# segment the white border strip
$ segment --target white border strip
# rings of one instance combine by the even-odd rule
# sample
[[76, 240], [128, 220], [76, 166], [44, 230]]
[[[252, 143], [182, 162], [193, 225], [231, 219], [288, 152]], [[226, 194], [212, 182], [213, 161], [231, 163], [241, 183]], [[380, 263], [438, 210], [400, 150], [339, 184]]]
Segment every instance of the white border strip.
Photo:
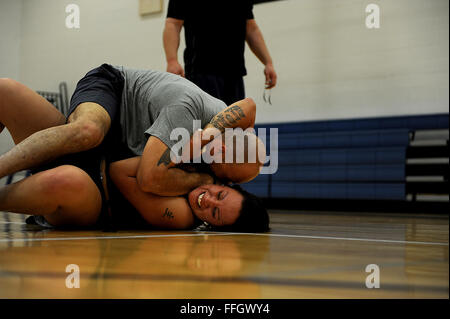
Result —
[[215, 236], [245, 235], [264, 236], [275, 237], [296, 238], [313, 239], [336, 240], [354, 241], [373, 242], [383, 243], [404, 244], [427, 245], [444, 246], [448, 246], [448, 243], [438, 242], [407, 241], [364, 238], [338, 237], [296, 235], [282, 234], [260, 233], [233, 233], [203, 232], [205, 233], [183, 234], [166, 234], [154, 235], [110, 236], [102, 236], [72, 237], [50, 238], [22, 238], [0, 239], [0, 242], [23, 242], [46, 241], [62, 241], [85, 240], [122, 239], [158, 238], [183, 237]]

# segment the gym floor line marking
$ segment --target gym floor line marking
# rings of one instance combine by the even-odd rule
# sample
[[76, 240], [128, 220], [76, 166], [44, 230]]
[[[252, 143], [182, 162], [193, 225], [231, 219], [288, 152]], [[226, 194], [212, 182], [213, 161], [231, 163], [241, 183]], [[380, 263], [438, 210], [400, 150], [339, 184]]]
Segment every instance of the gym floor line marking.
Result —
[[[339, 240], [356, 241], [378, 242], [383, 243], [388, 243], [409, 244], [432, 245], [448, 246], [448, 243], [440, 242], [430, 242], [414, 241], [392, 240], [381, 239], [361, 238], [343, 237], [321, 236], [296, 235], [282, 234], [271, 234], [257, 233], [253, 233], [250, 235], [261, 236], [287, 237], [294, 238], [317, 239]], [[229, 235], [245, 235], [245, 233], [226, 233]]]
[[43, 241], [59, 241], [82, 240], [91, 240], [95, 239], [99, 240], [106, 239], [129, 239], [152, 238], [186, 237], [215, 236], [245, 235], [277, 237], [296, 238], [314, 239], [337, 240], [358, 241], [373, 242], [389, 243], [400, 244], [408, 244], [427, 245], [448, 246], [448, 243], [438, 242], [405, 241], [364, 238], [338, 237], [316, 236], [299, 235], [277, 234], [251, 233], [225, 233], [210, 232], [206, 233], [182, 234], [139, 235], [111, 236], [98, 236], [54, 238], [24, 238], [4, 239], [0, 239], [0, 242], [17, 242], [24, 241], [22, 242]]

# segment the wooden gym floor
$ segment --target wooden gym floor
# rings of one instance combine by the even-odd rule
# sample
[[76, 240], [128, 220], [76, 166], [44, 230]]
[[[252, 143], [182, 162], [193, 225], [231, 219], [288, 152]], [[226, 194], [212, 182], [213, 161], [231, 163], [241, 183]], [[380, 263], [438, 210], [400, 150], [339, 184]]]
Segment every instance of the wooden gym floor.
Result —
[[[346, 213], [271, 211], [271, 232], [266, 234], [247, 234], [158, 231], [121, 231], [114, 233], [87, 231], [68, 231], [46, 230], [25, 224], [23, 215], [0, 213], [0, 298], [162, 298], [166, 299], [191, 298], [237, 299], [360, 298], [449, 298], [449, 282], [448, 247], [449, 231], [448, 215], [365, 213]], [[78, 265], [80, 272], [80, 288], [66, 288], [66, 279], [70, 274], [65, 268], [72, 264]], [[379, 268], [380, 288], [366, 288], [366, 277], [372, 274], [365, 270], [368, 264], [376, 264]]]

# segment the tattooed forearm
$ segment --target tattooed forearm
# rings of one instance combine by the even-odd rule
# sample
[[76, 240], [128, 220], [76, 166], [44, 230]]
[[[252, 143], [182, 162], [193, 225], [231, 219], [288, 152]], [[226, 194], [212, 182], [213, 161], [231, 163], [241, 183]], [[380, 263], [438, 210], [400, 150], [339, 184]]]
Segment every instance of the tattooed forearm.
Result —
[[168, 147], [165, 152], [162, 155], [158, 162], [157, 166], [161, 165], [159, 164], [165, 164], [163, 165], [168, 166], [171, 162], [170, 150]]
[[174, 217], [173, 213], [171, 211], [170, 212], [168, 208], [166, 208], [164, 214], [161, 216], [166, 217], [170, 219], [173, 219]]
[[223, 132], [226, 128], [231, 127], [237, 122], [243, 118], [245, 118], [245, 114], [241, 108], [237, 105], [233, 105], [225, 110], [223, 113], [222, 112], [215, 116], [211, 122], [212, 125], [216, 128]]
[[234, 105], [230, 107], [224, 112], [230, 112], [234, 114], [238, 119], [246, 117], [245, 116], [245, 114], [241, 108], [237, 105]]
[[233, 118], [230, 114], [226, 114], [225, 116], [228, 122], [232, 124], [236, 123], [236, 120], [234, 119]]
[[224, 128], [227, 127], [227, 124], [225, 120], [223, 115], [221, 114], [219, 114], [215, 116], [211, 122], [212, 125], [216, 128], [222, 132], [226, 129]]

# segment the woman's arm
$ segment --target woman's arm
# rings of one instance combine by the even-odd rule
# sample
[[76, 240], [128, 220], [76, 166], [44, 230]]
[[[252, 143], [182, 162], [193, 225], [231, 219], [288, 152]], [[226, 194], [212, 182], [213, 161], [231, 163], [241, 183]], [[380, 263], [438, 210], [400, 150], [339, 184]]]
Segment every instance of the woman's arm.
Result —
[[194, 223], [194, 219], [192, 211], [186, 199], [182, 197], [164, 197], [148, 193], [142, 191], [138, 185], [136, 177], [137, 168], [140, 161], [140, 156], [112, 163], [111, 163], [109, 172], [113, 182], [126, 199], [134, 206], [148, 223], [156, 227], [166, 229], [191, 229]]

